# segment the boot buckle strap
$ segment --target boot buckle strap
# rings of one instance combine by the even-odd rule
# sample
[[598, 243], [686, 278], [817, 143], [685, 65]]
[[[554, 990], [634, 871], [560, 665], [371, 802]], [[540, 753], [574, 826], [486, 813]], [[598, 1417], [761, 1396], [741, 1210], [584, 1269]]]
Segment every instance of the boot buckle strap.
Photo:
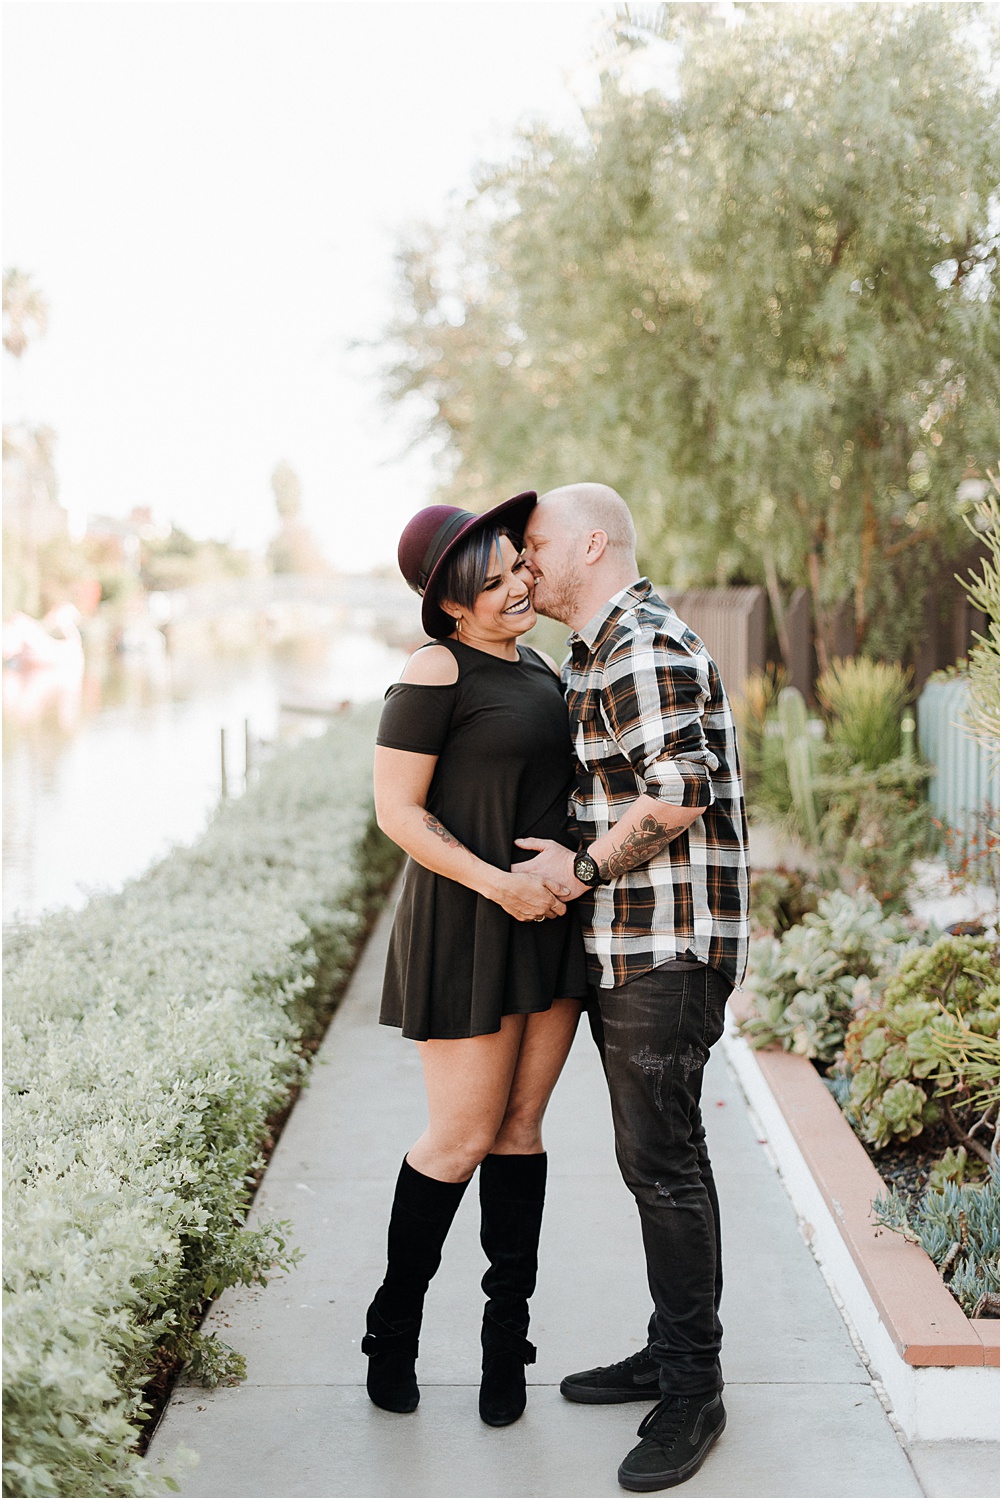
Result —
[[536, 1347], [521, 1333], [507, 1327], [486, 1313], [483, 1330], [483, 1345], [485, 1353], [492, 1352], [505, 1352], [515, 1355], [524, 1365], [535, 1364], [537, 1356]]
[[412, 1330], [379, 1335], [366, 1332], [361, 1341], [361, 1352], [367, 1356], [381, 1355], [393, 1352], [418, 1352], [418, 1336]]

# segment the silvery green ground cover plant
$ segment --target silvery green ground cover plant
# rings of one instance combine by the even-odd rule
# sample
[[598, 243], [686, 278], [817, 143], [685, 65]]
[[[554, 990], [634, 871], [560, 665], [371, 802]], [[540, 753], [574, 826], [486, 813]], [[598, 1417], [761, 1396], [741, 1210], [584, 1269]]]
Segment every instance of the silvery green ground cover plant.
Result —
[[740, 1027], [755, 1048], [778, 1042], [784, 1049], [820, 1062], [832, 1062], [843, 1043], [861, 982], [873, 977], [899, 957], [910, 937], [902, 919], [884, 914], [878, 901], [867, 890], [850, 895], [836, 890], [818, 900], [818, 908], [778, 937], [762, 937], [752, 942], [746, 990], [751, 994], [752, 1010]]
[[396, 852], [373, 830], [370, 795], [375, 710], [359, 710], [339, 718], [325, 735], [276, 756], [244, 799], [224, 805], [200, 841], [174, 853], [119, 893], [95, 897], [83, 911], [53, 914], [8, 935], [5, 962], [5, 1153], [4, 1493], [15, 1495], [149, 1495], [155, 1482], [134, 1450], [152, 1360], [185, 1356], [208, 1381], [240, 1373], [240, 1357], [196, 1330], [201, 1307], [226, 1286], [261, 1279], [293, 1256], [280, 1223], [248, 1229], [244, 1219], [267, 1122], [305, 1067], [296, 1042], [315, 1029], [348, 972], [366, 915], [395, 865]]
[[994, 1152], [990, 1158], [988, 1178], [978, 1185], [948, 1181], [930, 1185], [916, 1205], [893, 1188], [875, 1201], [874, 1220], [921, 1246], [933, 1260], [957, 1301], [969, 1317], [999, 1316], [999, 1156]]

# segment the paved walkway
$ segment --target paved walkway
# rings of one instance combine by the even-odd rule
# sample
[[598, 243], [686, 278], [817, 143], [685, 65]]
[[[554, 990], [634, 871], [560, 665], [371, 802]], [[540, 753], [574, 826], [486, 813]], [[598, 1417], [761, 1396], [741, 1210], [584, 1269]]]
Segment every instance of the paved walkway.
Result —
[[[584, 1023], [547, 1115], [550, 1185], [531, 1335], [539, 1350], [524, 1418], [508, 1429], [492, 1430], [478, 1420], [480, 1276], [476, 1191], [467, 1192], [428, 1298], [419, 1369], [422, 1403], [409, 1417], [384, 1413], [367, 1402], [359, 1343], [366, 1306], [383, 1273], [386, 1217], [401, 1156], [425, 1124], [417, 1049], [375, 1021], [389, 916], [383, 915], [271, 1162], [253, 1211], [293, 1221], [292, 1241], [306, 1252], [300, 1267], [261, 1290], [229, 1292], [214, 1308], [207, 1323], [247, 1356], [247, 1382], [215, 1391], [179, 1386], [151, 1446], [151, 1458], [181, 1479], [181, 1494], [205, 1497], [574, 1497], [623, 1495], [614, 1477], [645, 1407], [581, 1407], [562, 1400], [557, 1387], [564, 1373], [625, 1356], [643, 1344], [649, 1310], [638, 1220], [615, 1164], [605, 1082]], [[708, 1067], [703, 1102], [724, 1217], [727, 1433], [682, 1493], [710, 1497], [976, 1496], [998, 1494], [993, 1444], [930, 1444], [903, 1451], [808, 1248], [735, 1083], [718, 1051]], [[198, 1466], [183, 1473], [171, 1460], [178, 1446], [198, 1452]]]

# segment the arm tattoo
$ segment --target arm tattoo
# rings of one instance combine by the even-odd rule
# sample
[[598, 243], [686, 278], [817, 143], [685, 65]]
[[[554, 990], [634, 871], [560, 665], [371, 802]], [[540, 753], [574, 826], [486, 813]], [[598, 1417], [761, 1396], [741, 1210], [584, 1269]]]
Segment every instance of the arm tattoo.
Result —
[[433, 814], [425, 811], [424, 820], [424, 825], [450, 847], [465, 848], [466, 846], [447, 830]]
[[643, 817], [640, 828], [627, 834], [622, 844], [607, 856], [597, 861], [600, 875], [606, 881], [624, 874], [648, 862], [664, 850], [680, 830], [669, 830], [659, 823], [656, 818], [648, 814]]

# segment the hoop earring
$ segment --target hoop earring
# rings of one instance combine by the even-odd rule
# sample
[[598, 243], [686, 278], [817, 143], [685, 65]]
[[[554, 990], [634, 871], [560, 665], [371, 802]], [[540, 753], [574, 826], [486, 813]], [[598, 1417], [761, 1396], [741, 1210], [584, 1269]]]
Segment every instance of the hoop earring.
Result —
[[460, 636], [462, 631], [462, 621], [461, 617], [456, 617], [456, 630], [457, 636]]

